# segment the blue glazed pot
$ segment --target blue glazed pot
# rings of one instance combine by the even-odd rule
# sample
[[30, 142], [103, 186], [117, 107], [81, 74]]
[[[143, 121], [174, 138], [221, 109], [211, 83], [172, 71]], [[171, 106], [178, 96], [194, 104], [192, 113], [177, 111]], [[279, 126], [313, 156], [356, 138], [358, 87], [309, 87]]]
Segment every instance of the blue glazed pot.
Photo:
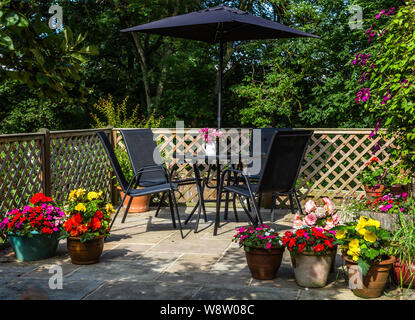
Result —
[[8, 233], [8, 239], [16, 255], [17, 260], [24, 261], [31, 261], [44, 259], [49, 258], [55, 256], [59, 240], [58, 239], [58, 234], [54, 233], [51, 235], [47, 235], [41, 234], [35, 231], [31, 231], [32, 236], [21, 236], [17, 234]]

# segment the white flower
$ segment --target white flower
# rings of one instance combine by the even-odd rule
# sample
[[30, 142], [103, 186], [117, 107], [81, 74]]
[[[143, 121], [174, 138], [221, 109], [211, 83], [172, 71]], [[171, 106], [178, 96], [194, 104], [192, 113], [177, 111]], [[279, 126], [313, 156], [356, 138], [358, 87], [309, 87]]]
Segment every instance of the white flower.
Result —
[[315, 211], [315, 214], [319, 219], [324, 217], [326, 216], [326, 212], [325, 208], [321, 207], [317, 207]]

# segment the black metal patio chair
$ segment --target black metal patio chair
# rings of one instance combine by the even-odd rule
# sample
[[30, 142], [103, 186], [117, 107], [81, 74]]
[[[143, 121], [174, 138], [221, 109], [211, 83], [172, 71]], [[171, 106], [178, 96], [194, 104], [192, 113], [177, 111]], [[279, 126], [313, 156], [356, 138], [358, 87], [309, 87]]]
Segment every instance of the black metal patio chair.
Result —
[[[174, 192], [178, 190], [178, 185], [170, 180], [169, 172], [162, 165], [156, 164], [143, 166], [134, 171], [134, 177], [128, 182], [123, 173], [113, 148], [105, 132], [99, 131], [97, 133], [103, 145], [105, 151], [110, 161], [112, 167], [119, 182], [121, 188], [124, 193], [124, 196], [119, 207], [118, 208], [110, 226], [111, 229], [127, 196], [131, 196], [126, 208], [122, 222], [124, 222], [131, 204], [133, 197], [135, 197], [152, 194], [163, 192], [169, 192], [170, 208], [173, 227], [177, 229], [174, 213], [175, 212], [177, 216], [181, 237], [184, 238], [181, 224], [180, 217]], [[142, 182], [147, 181], [142, 177], [145, 176], [147, 180], [149, 176], [153, 176], [154, 173], [157, 173], [158, 183], [150, 184], [137, 189], [140, 181]], [[144, 152], [142, 156], [146, 156]]]
[[[259, 210], [260, 202], [264, 193], [281, 194], [288, 194], [291, 199], [293, 195], [301, 211], [301, 206], [297, 196], [295, 186], [308, 145], [310, 139], [313, 133], [312, 130], [297, 130], [295, 131], [275, 131], [272, 136], [265, 160], [257, 183], [253, 183], [249, 176], [240, 170], [229, 168], [223, 172], [219, 192], [217, 199], [221, 199], [222, 192], [230, 192], [243, 197], [252, 201], [252, 210], [244, 208], [250, 221], [253, 225], [257, 225], [258, 222], [263, 223]], [[220, 202], [217, 200], [217, 208], [214, 231], [216, 236], [220, 221]], [[227, 185], [224, 186], [225, 176], [231, 172], [238, 175], [238, 179], [227, 179]], [[238, 184], [242, 177], [244, 184]], [[252, 218], [252, 211], [254, 211], [255, 219]], [[258, 203], [254, 198], [258, 196]]]
[[[158, 148], [151, 129], [124, 129], [119, 131], [123, 138], [131, 164], [134, 173], [137, 173], [143, 166], [156, 165], [162, 165], [162, 158]], [[138, 182], [138, 187], [145, 187], [157, 185], [164, 181], [164, 175], [160, 172], [145, 173]], [[196, 178], [180, 179], [175, 179], [174, 175], [176, 167], [174, 165], [169, 173], [170, 180], [179, 186], [187, 185], [196, 183]], [[155, 215], [157, 217], [165, 197], [168, 192], [164, 190], [159, 203]], [[203, 208], [205, 217], [206, 221], [206, 215], [205, 208]], [[169, 194], [169, 201], [171, 205], [171, 198]]]

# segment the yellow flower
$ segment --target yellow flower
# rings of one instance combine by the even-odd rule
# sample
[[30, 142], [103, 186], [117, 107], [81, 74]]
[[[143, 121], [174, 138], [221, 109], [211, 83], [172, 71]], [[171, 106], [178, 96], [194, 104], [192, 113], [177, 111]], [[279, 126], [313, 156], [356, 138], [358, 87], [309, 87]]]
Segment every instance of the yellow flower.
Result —
[[366, 231], [364, 235], [364, 240], [368, 241], [372, 243], [376, 241], [377, 239], [377, 238], [376, 234], [373, 233], [367, 230]]
[[374, 227], [379, 228], [380, 226], [380, 222], [376, 220], [372, 219], [369, 219], [366, 224], [366, 226], [376, 226]]
[[75, 210], [80, 211], [81, 211], [85, 212], [86, 210], [86, 208], [84, 204], [83, 203], [79, 203], [75, 208]]
[[359, 241], [358, 239], [354, 239], [349, 242], [349, 247], [351, 250], [355, 250], [359, 249]]
[[107, 203], [105, 207], [106, 210], [108, 214], [114, 213], [115, 211], [111, 203]]
[[357, 262], [356, 261], [358, 260], [359, 256], [357, 255], [353, 255], [352, 257], [353, 261]]
[[69, 195], [68, 199], [71, 201], [75, 200], [76, 198], [76, 190], [72, 190]]
[[78, 198], [83, 196], [84, 194], [85, 196], [86, 190], [84, 189], [77, 189], [76, 191], [76, 195]]
[[337, 231], [336, 232], [335, 236], [337, 239], [341, 239], [345, 238], [346, 234], [346, 232], [344, 231], [339, 230]]
[[366, 230], [363, 229], [367, 226], [367, 220], [363, 215], [359, 220], [357, 224], [355, 229], [359, 234], [364, 235]]
[[89, 192], [87, 196], [88, 200], [91, 201], [95, 199], [98, 199], [99, 198], [99, 194], [95, 192]]

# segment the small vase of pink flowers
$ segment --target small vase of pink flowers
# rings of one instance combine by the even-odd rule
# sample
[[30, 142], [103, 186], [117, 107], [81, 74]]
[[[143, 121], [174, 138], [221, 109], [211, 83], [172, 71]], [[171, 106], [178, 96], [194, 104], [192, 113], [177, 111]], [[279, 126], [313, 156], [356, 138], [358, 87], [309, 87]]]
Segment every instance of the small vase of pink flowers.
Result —
[[223, 132], [216, 129], [204, 128], [203, 128], [199, 130], [199, 133], [201, 133], [204, 141], [203, 148], [207, 156], [215, 156], [217, 152], [216, 151], [216, 142], [219, 137], [223, 136]]

